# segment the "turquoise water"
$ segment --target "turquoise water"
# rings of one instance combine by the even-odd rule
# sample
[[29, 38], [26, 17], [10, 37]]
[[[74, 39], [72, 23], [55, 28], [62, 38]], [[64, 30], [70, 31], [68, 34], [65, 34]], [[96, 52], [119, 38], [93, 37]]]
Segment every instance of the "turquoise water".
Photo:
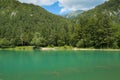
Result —
[[120, 80], [120, 51], [0, 51], [0, 80]]

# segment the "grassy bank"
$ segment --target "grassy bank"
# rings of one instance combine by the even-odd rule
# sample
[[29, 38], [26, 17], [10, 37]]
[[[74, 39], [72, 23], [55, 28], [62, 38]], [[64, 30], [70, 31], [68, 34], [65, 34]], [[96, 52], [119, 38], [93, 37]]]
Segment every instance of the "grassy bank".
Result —
[[[78, 48], [70, 46], [63, 46], [57, 47], [53, 47], [47, 46], [49, 47], [40, 47], [36, 49], [39, 50], [45, 51], [54, 50], [76, 50], [74, 51], [81, 50], [96, 50], [109, 51], [120, 51], [120, 49], [109, 49], [111, 48], [106, 49], [102, 49], [88, 48]], [[0, 50], [36, 50], [34, 46], [16, 46], [18, 47], [8, 48], [0, 48]]]
[[42, 47], [28, 46], [15, 46], [17, 47], [7, 48], [0, 48], [0, 50], [37, 50], [35, 49], [40, 50], [72, 50], [74, 48], [70, 46], [66, 46], [54, 47], [49, 47], [51, 46], [46, 47]]
[[16, 46], [18, 47], [8, 48], [0, 48], [0, 50], [33, 50], [33, 46]]

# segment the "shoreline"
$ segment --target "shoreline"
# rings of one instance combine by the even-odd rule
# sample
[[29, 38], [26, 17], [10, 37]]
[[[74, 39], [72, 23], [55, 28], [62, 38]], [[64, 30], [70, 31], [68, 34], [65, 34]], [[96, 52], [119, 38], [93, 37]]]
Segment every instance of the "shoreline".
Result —
[[40, 49], [43, 51], [50, 51], [54, 50], [52, 51], [57, 50], [68, 50], [81, 51], [98, 51], [96, 50], [103, 51], [120, 51], [120, 49], [100, 49], [88, 48], [78, 48], [66, 49], [61, 49], [54, 47], [56, 48], [49, 48], [45, 47], [47, 48], [44, 47]]
[[88, 48], [78, 48], [69, 46], [57, 47], [41, 47], [37, 49], [34, 49], [34, 46], [16, 46], [18, 47], [10, 48], [0, 48], [0, 50], [14, 50], [18, 51], [16, 50], [21, 51], [19, 50], [23, 51], [21, 50], [26, 51], [38, 50], [43, 51], [50, 51], [63, 50], [67, 50], [80, 51], [99, 51], [97, 50], [102, 51], [120, 51], [120, 49], [109, 49], [111, 48], [106, 49], [102, 49]]

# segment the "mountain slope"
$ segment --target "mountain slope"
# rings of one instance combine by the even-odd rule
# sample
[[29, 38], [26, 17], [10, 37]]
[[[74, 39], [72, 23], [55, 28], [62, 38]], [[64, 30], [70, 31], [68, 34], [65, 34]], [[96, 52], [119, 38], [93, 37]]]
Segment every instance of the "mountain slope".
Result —
[[30, 4], [21, 3], [15, 0], [0, 0], [0, 47], [4, 48], [5, 47], [25, 46], [43, 46], [41, 47], [48, 46], [62, 46], [67, 45], [75, 47], [84, 48], [120, 48], [120, 4], [119, 6], [120, 0], [110, 0], [101, 5], [97, 6], [97, 7], [91, 10], [84, 12], [76, 17], [69, 20], [65, 18], [55, 15], [52, 14], [48, 12], [42, 8], [41, 7]]
[[75, 36], [79, 36], [80, 37], [75, 37], [79, 40], [77, 41], [76, 42], [77, 46], [80, 47], [87, 47], [104, 48], [114, 48], [112, 47], [116, 48], [120, 47], [120, 4], [119, 6], [120, 0], [111, 0], [107, 1], [103, 4], [96, 7], [95, 8], [88, 11], [84, 12], [78, 16], [76, 18], [72, 19], [74, 23], [78, 26], [80, 27], [76, 27], [80, 30], [77, 31]]
[[85, 11], [81, 10], [76, 10], [78, 11], [74, 11], [64, 15], [65, 18], [74, 18], [78, 16], [79, 15]]
[[107, 1], [103, 4], [96, 7], [95, 8], [85, 12], [76, 18], [76, 19], [80, 19], [83, 15], [85, 18], [85, 15], [87, 19], [91, 17], [93, 17], [97, 15], [104, 15], [105, 14], [109, 16], [110, 17], [114, 17], [114, 19], [120, 19], [120, 4], [119, 6], [120, 0], [110, 0], [108, 1]]
[[[0, 0], [0, 44], [2, 45], [6, 43], [8, 43], [5, 45], [10, 45], [12, 44], [16, 46], [19, 45], [40, 45], [42, 46], [53, 45], [57, 46], [59, 42], [61, 46], [62, 45], [68, 44], [67, 42], [67, 38], [69, 31], [70, 33], [70, 27], [72, 26], [68, 26], [72, 23], [66, 19], [59, 16], [54, 15], [48, 12], [42, 8], [38, 6], [32, 5], [34, 4], [29, 4], [21, 3], [16, 0]], [[61, 36], [62, 35], [64, 36]], [[5, 41], [7, 42], [4, 42]]]

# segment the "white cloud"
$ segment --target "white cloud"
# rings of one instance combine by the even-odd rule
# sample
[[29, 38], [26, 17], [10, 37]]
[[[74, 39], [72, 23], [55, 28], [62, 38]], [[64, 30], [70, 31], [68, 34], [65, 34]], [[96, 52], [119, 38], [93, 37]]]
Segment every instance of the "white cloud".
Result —
[[43, 5], [50, 5], [54, 4], [57, 0], [37, 0], [37, 4], [42, 6]]
[[59, 6], [63, 8], [61, 10], [60, 13], [61, 13], [69, 11], [83, 10], [87, 10], [93, 8], [98, 5], [106, 1], [109, 1], [107, 0], [18, 0], [22, 2], [23, 2], [36, 4], [41, 6], [48, 5], [48, 6], [53, 4], [58, 1], [59, 2]]
[[38, 0], [18, 0], [25, 3], [31, 3], [35, 4]]
[[107, 0], [58, 0], [60, 4], [61, 8], [62, 6], [61, 13], [68, 11], [72, 11], [81, 10], [87, 10], [93, 8], [98, 5], [106, 1]]
[[31, 3], [36, 4], [41, 6], [46, 5], [50, 5], [54, 4], [57, 0], [18, 0], [25, 3]]

